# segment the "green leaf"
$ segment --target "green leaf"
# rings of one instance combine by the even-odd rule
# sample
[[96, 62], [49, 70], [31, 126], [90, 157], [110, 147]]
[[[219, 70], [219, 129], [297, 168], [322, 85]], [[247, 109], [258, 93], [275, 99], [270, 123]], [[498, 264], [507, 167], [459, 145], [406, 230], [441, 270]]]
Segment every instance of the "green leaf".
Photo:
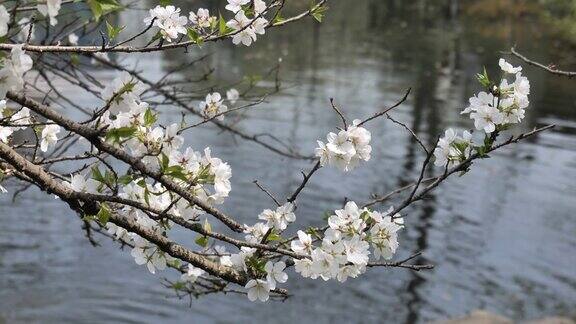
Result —
[[120, 142], [122, 138], [125, 138], [133, 136], [136, 132], [138, 130], [134, 127], [120, 127], [122, 128], [118, 128], [110, 130], [106, 135], [106, 140], [111, 140], [116, 143]]
[[107, 33], [110, 40], [112, 40], [116, 38], [120, 33], [121, 31], [125, 29], [126, 26], [119, 27], [115, 27], [112, 25], [107, 21], [106, 20]]
[[101, 17], [103, 15], [110, 12], [121, 9], [123, 7], [115, 0], [87, 0], [87, 3], [93, 14], [96, 21], [98, 21]]
[[167, 6], [172, 4], [172, 1], [170, 0], [160, 0], [159, 3], [160, 6]]
[[188, 36], [190, 40], [194, 41], [198, 46], [202, 45], [204, 40], [203, 39], [198, 33], [195, 29], [189, 27], [188, 29], [187, 27], [187, 36]]
[[122, 175], [119, 179], [118, 177], [118, 183], [123, 184], [121, 185], [126, 185], [133, 181], [133, 179], [132, 175], [127, 174], [123, 176]]
[[489, 78], [485, 66], [483, 72], [484, 73], [478, 73], [476, 76], [480, 84], [485, 88], [486, 88], [490, 87], [491, 83], [491, 82]]
[[185, 171], [185, 170], [182, 166], [178, 165], [173, 165], [175, 166], [171, 166], [167, 167], [164, 171], [164, 175], [165, 174], [184, 181], [188, 181], [188, 176]]
[[219, 18], [218, 24], [219, 28], [219, 35], [225, 35], [232, 31], [232, 29], [226, 25], [226, 22], [220, 13]]
[[328, 8], [328, 7], [327, 7], [323, 5], [317, 8], [312, 11], [312, 15], [316, 21], [317, 20], [318, 22], [322, 22], [324, 15]]
[[268, 237], [267, 240], [270, 241], [278, 241], [282, 239], [283, 238], [279, 235], [275, 233], [271, 233]]
[[172, 284], [172, 288], [176, 290], [180, 290], [184, 288], [186, 285], [186, 283], [184, 282], [175, 282]]
[[145, 113], [144, 118], [144, 122], [146, 127], [148, 127], [152, 125], [157, 121], [157, 117], [150, 108], [148, 108]]
[[167, 168], [168, 170], [169, 163], [169, 159], [167, 155], [163, 153], [161, 153], [161, 166], [160, 164], [161, 170], [162, 172], [166, 172]]
[[199, 236], [195, 241], [195, 243], [202, 247], [207, 247], [208, 243], [208, 237], [204, 236]]
[[97, 181], [101, 183], [105, 183], [105, 181], [106, 181], [104, 177], [97, 166], [95, 166], [91, 169], [92, 171], [92, 178]]
[[281, 13], [282, 12], [278, 12], [276, 16], [273, 21], [273, 24], [280, 23], [284, 21], [285, 20]]
[[100, 209], [96, 217], [102, 225], [106, 225], [111, 215], [111, 213], [109, 207], [104, 203], [103, 202], [100, 206]]
[[70, 61], [72, 65], [77, 66], [80, 64], [80, 60], [78, 54], [74, 53], [72, 53], [70, 57]]
[[98, 21], [102, 15], [103, 14], [103, 10], [101, 6], [97, 0], [87, 0], [87, 3], [93, 14], [96, 21]]

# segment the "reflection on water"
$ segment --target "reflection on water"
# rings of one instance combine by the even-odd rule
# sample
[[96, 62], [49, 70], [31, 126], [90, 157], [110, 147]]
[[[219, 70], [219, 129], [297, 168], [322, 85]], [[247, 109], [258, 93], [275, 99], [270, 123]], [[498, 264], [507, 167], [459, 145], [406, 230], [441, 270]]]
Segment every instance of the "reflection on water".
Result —
[[[477, 163], [470, 174], [452, 180], [406, 212], [408, 227], [401, 237], [400, 258], [417, 251], [425, 252], [418, 262], [433, 262], [437, 267], [432, 271], [419, 273], [389, 269], [370, 270], [363, 278], [340, 284], [308, 280], [293, 280], [288, 287], [295, 297], [283, 303], [254, 304], [235, 296], [214, 296], [191, 302], [175, 300], [145, 269], [134, 264], [129, 254], [103, 239], [101, 248], [91, 248], [80, 230], [80, 224], [60, 202], [32, 190], [12, 204], [9, 196], [0, 197], [0, 321], [15, 322], [264, 322], [419, 322], [459, 315], [481, 307], [519, 320], [554, 314], [575, 316], [576, 298], [576, 214], [576, 111], [573, 81], [559, 79], [527, 67], [533, 90], [532, 105], [520, 132], [546, 123], [558, 123], [554, 130], [495, 154], [491, 159]], [[406, 5], [398, 1], [338, 1], [334, 1], [323, 25], [307, 22], [274, 31], [248, 50], [221, 43], [210, 61], [217, 69], [215, 79], [234, 81], [244, 76], [263, 72], [262, 66], [272, 65], [282, 56], [282, 74], [287, 90], [259, 108], [246, 112], [249, 118], [238, 124], [253, 133], [271, 133], [304, 152], [312, 151], [314, 143], [340, 122], [328, 105], [328, 98], [334, 97], [350, 118], [366, 116], [400, 98], [407, 87], [413, 88], [410, 98], [394, 115], [420, 134], [429, 146], [447, 125], [471, 126], [458, 114], [477, 87], [473, 75], [484, 66], [494, 67], [500, 52], [515, 43], [531, 55], [554, 61], [554, 52], [549, 50], [550, 39], [523, 31], [526, 21], [511, 19], [505, 21], [506, 34], [486, 35], [480, 32], [481, 23], [470, 16], [457, 15], [456, 1], [440, 1], [444, 6]], [[335, 170], [321, 170], [300, 197], [297, 222], [302, 226], [320, 224], [324, 211], [339, 207], [344, 197], [364, 202], [371, 193], [384, 193], [414, 179], [423, 158], [417, 143], [402, 129], [382, 119], [370, 125], [373, 137], [373, 160], [346, 176]], [[225, 208], [248, 224], [270, 203], [251, 182], [256, 178], [280, 196], [286, 196], [300, 181], [298, 169], [310, 167], [304, 162], [286, 159], [211, 128], [190, 132], [186, 142], [199, 149], [207, 145], [233, 166], [233, 192]], [[142, 56], [140, 64], [152, 78], [171, 66], [170, 62], [184, 58], [181, 52]], [[175, 236], [184, 243], [193, 244], [194, 237], [181, 231]], [[165, 108], [172, 120], [180, 119], [178, 111]], [[212, 52], [216, 47], [206, 46], [201, 52]], [[101, 77], [112, 77], [102, 70]]]

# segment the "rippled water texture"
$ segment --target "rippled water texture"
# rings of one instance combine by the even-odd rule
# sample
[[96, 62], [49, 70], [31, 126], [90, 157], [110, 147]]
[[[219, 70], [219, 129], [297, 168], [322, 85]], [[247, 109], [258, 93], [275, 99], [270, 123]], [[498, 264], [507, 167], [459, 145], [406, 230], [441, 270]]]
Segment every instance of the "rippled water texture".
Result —
[[[253, 304], [241, 296], [214, 296], [192, 301], [175, 299], [145, 267], [137, 266], [128, 253], [102, 238], [102, 248], [92, 248], [82, 234], [80, 221], [60, 202], [35, 190], [25, 192], [13, 204], [9, 195], [0, 196], [0, 322], [79, 322], [189, 323], [210, 322], [282, 323], [421, 322], [461, 315], [479, 307], [517, 319], [539, 318], [545, 315], [576, 316], [576, 198], [576, 80], [559, 79], [526, 66], [525, 73], [532, 82], [532, 105], [519, 132], [553, 122], [559, 127], [494, 154], [492, 158], [475, 164], [471, 173], [449, 181], [425, 200], [405, 211], [407, 229], [402, 235], [398, 258], [424, 250], [419, 262], [435, 263], [435, 270], [419, 273], [396, 269], [371, 269], [364, 277], [341, 284], [307, 280], [292, 280], [288, 287], [294, 296], [284, 303]], [[316, 142], [340, 122], [329, 106], [328, 98], [333, 97], [349, 118], [367, 116], [399, 99], [409, 86], [413, 89], [409, 99], [393, 115], [413, 128], [430, 145], [447, 126], [471, 127], [471, 123], [459, 115], [469, 96], [478, 89], [474, 76], [485, 64], [492, 72], [501, 51], [515, 43], [530, 56], [549, 62], [566, 56], [544, 28], [538, 30], [532, 22], [513, 17], [488, 23], [462, 11], [458, 16], [434, 6], [429, 10], [395, 1], [334, 1], [322, 26], [309, 21], [278, 30], [271, 30], [254, 47], [243, 49], [224, 43], [185, 53], [174, 52], [139, 56], [139, 65], [153, 79], [177, 61], [212, 52], [209, 62], [217, 69], [214, 80], [236, 81], [245, 75], [262, 74], [282, 56], [281, 74], [285, 91], [249, 112], [239, 126], [252, 133], [269, 132], [303, 152], [311, 152]], [[365, 166], [345, 175], [331, 169], [321, 169], [301, 195], [297, 221], [300, 226], [321, 224], [324, 211], [340, 207], [344, 197], [365, 202], [371, 193], [385, 193], [416, 178], [423, 156], [417, 145], [404, 130], [382, 119], [370, 125], [373, 139], [373, 157]], [[256, 178], [281, 197], [291, 192], [300, 181], [299, 170], [310, 168], [310, 164], [284, 158], [206, 126], [189, 133], [185, 141], [197, 149], [210, 145], [215, 155], [227, 160], [233, 168], [232, 193], [224, 208], [248, 224], [262, 209], [271, 207], [270, 201], [251, 183]], [[120, 18], [119, 24], [128, 24], [130, 30], [137, 30], [144, 11]], [[167, 118], [176, 122], [180, 117], [178, 109], [162, 106]], [[178, 231], [175, 238], [192, 246], [194, 235]], [[103, 81], [115, 76], [107, 71], [95, 71]], [[576, 68], [575, 60], [564, 66]]]

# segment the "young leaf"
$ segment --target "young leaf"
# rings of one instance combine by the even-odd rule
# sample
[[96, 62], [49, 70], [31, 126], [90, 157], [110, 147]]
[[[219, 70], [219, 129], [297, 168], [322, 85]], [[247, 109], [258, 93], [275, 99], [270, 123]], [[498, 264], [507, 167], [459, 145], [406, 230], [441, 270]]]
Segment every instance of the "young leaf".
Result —
[[125, 26], [119, 27], [115, 27], [112, 25], [107, 21], [106, 20], [107, 33], [110, 40], [112, 40], [116, 38], [119, 34], [121, 31], [125, 29]]
[[102, 225], [106, 225], [111, 215], [111, 213], [108, 206], [104, 203], [103, 202], [100, 206], [100, 209], [96, 217]]
[[201, 46], [203, 42], [203, 38], [199, 35], [195, 29], [188, 27], [187, 30], [187, 35], [189, 39], [195, 42], [196, 42], [197, 45]]
[[324, 6], [320, 6], [312, 11], [312, 15], [318, 22], [322, 22], [324, 15], [325, 12], [327, 11], [328, 7]]
[[157, 117], [150, 108], [148, 108], [145, 113], [144, 118], [144, 122], [146, 127], [148, 127], [152, 125], [157, 121]]
[[233, 30], [225, 24], [227, 23], [220, 13], [219, 18], [218, 24], [219, 28], [219, 35], [223, 35], [227, 34]]
[[208, 244], [208, 237], [204, 236], [199, 236], [194, 242], [200, 246], [205, 248]]

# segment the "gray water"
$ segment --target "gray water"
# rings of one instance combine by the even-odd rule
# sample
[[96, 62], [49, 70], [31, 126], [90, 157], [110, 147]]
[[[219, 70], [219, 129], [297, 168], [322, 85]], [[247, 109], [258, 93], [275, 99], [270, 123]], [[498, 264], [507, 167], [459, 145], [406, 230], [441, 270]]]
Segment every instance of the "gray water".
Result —
[[[36, 190], [25, 191], [14, 203], [9, 195], [0, 196], [0, 323], [122, 322], [131, 323], [223, 323], [227, 322], [264, 323], [350, 323], [361, 322], [416, 323], [462, 315], [475, 309], [485, 309], [519, 320], [555, 315], [576, 316], [576, 180], [576, 81], [556, 78], [526, 66], [525, 73], [532, 82], [532, 105], [523, 124], [515, 132], [551, 123], [559, 125], [552, 130], [493, 154], [492, 158], [476, 163], [468, 175], [450, 180], [426, 199], [405, 211], [407, 229], [401, 236], [398, 259], [419, 251], [425, 252], [416, 262], [436, 264], [435, 270], [418, 273], [400, 269], [370, 269], [363, 277], [340, 284], [298, 278], [292, 271], [288, 288], [293, 295], [286, 302], [252, 303], [242, 296], [215, 295], [197, 300], [177, 299], [158, 279], [134, 263], [128, 251], [103, 238], [99, 248], [91, 247], [80, 228], [82, 223], [59, 201]], [[532, 22], [516, 18], [490, 23], [496, 34], [484, 22], [464, 13], [454, 16], [439, 7], [424, 8], [409, 4], [392, 6], [394, 1], [338, 1], [334, 1], [322, 26], [309, 21], [269, 32], [252, 47], [244, 50], [227, 43], [192, 51], [188, 57], [215, 52], [209, 62], [218, 69], [214, 80], [236, 81], [244, 76], [259, 73], [282, 57], [283, 92], [259, 107], [245, 112], [248, 118], [237, 125], [251, 133], [270, 132], [303, 153], [312, 152], [316, 139], [321, 139], [340, 122], [329, 106], [328, 98], [333, 97], [350, 119], [367, 116], [399, 99], [409, 86], [413, 89], [408, 101], [395, 111], [393, 116], [411, 126], [429, 145], [448, 126], [472, 127], [459, 113], [477, 87], [473, 75], [485, 66], [493, 72], [501, 51], [515, 43], [528, 54], [545, 62], [570, 58], [570, 52], [554, 47], [557, 42], [543, 29], [535, 34]], [[324, 211], [340, 207], [344, 197], [362, 202], [374, 193], [383, 194], [416, 178], [423, 156], [418, 146], [403, 129], [383, 119], [371, 124], [373, 153], [371, 161], [347, 175], [332, 169], [320, 169], [299, 198], [298, 227], [321, 224]], [[286, 197], [300, 182], [299, 170], [311, 168], [309, 163], [281, 157], [250, 143], [240, 141], [209, 126], [189, 132], [185, 142], [199, 150], [210, 145], [215, 155], [229, 162], [233, 169], [232, 191], [224, 209], [246, 223], [254, 223], [258, 212], [273, 205], [251, 181], [257, 179], [280, 197]], [[172, 52], [138, 57], [150, 78], [171, 67], [173, 61], [186, 58], [186, 53]], [[178, 231], [176, 239], [193, 246], [194, 235]], [[179, 110], [162, 106], [168, 120], [179, 120]], [[113, 78], [108, 71], [96, 71], [100, 78]], [[576, 61], [567, 61], [565, 68], [576, 67]], [[125, 24], [134, 17], [120, 17]]]

